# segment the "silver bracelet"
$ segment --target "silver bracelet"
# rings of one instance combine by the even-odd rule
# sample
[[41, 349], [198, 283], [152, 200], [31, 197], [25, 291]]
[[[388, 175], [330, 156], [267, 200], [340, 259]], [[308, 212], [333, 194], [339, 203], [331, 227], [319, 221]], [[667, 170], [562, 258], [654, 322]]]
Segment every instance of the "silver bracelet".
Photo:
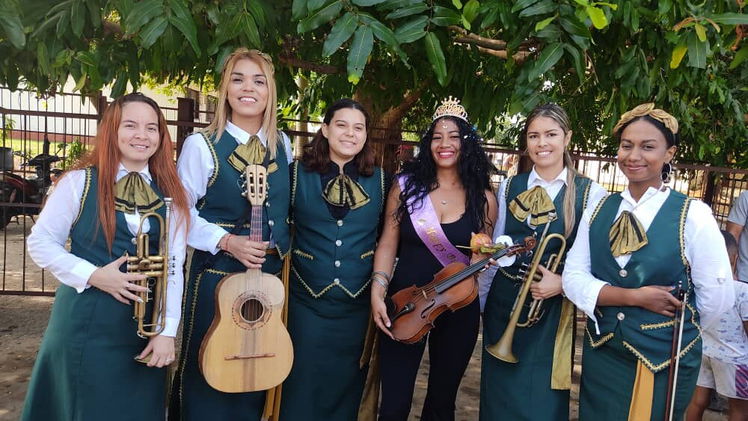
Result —
[[373, 281], [375, 281], [381, 285], [385, 290], [385, 292], [388, 288], [389, 282], [386, 281], [382, 276], [375, 272], [376, 273], [373, 273], [370, 279]]

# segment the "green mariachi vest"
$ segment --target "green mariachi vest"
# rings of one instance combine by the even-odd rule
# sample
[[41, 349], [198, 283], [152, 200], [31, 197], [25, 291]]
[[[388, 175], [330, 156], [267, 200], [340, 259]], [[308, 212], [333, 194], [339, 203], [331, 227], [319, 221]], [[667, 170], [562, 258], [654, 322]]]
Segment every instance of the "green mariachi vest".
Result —
[[384, 173], [378, 166], [370, 177], [359, 176], [358, 181], [370, 197], [370, 201], [362, 207], [348, 212], [343, 219], [337, 220], [331, 216], [323, 196], [319, 173], [306, 170], [300, 162], [296, 161], [292, 165], [293, 174], [292, 201], [294, 208], [294, 221], [300, 221], [295, 226], [294, 246], [292, 252], [292, 271], [312, 296], [318, 297], [336, 286], [344, 290], [347, 295], [356, 298], [368, 285], [373, 263], [373, 256], [376, 243], [378, 221], [382, 210], [385, 196], [384, 187]]
[[[620, 193], [609, 196], [601, 201], [591, 218], [589, 230], [591, 270], [592, 275], [617, 287], [636, 288], [649, 285], [678, 286], [686, 290], [686, 306], [681, 355], [685, 354], [700, 343], [699, 318], [694, 306], [695, 296], [690, 276], [690, 267], [685, 257], [683, 232], [690, 199], [681, 193], [672, 190], [653, 220], [647, 232], [648, 244], [632, 254], [631, 260], [621, 269], [612, 254], [609, 241], [609, 231], [613, 224], [622, 199]], [[669, 361], [673, 329], [673, 319], [639, 307], [599, 306], [596, 311], [600, 335], [596, 334], [594, 322], [588, 320], [587, 333], [591, 346], [595, 349], [610, 340], [619, 328], [623, 345], [654, 373], [669, 366]]]
[[[576, 187], [575, 214], [575, 227], [567, 240], [566, 251], [570, 249], [576, 236], [576, 232], [578, 225], [586, 206], [591, 186], [591, 179], [583, 176], [576, 176], [574, 182]], [[520, 221], [515, 218], [507, 208], [504, 232], [511, 237], [514, 243], [522, 242], [525, 237], [536, 235], [538, 242], [545, 227], [544, 223], [534, 229], [527, 225], [526, 220]], [[530, 173], [523, 173], [509, 178], [506, 185], [504, 204], [508, 204], [520, 194], [527, 190], [527, 183]], [[563, 235], [565, 231], [563, 202], [566, 191], [565, 184], [553, 200], [556, 211], [556, 219], [550, 223], [548, 234], [557, 233]], [[522, 263], [529, 263], [533, 258], [527, 254], [519, 255], [512, 267], [501, 269], [516, 276], [518, 269]], [[549, 256], [558, 251], [558, 241], [552, 241], [546, 249], [540, 263], [544, 265]]]
[[[228, 159], [238, 144], [234, 137], [225, 130], [219, 141], [215, 142], [203, 137], [213, 157], [214, 172], [208, 183], [205, 196], [197, 203], [198, 214], [209, 222], [216, 224], [229, 231], [248, 214], [250, 205], [247, 199], [241, 196], [240, 173], [228, 163]], [[272, 160], [267, 164], [277, 169], [268, 173], [268, 189], [263, 214], [263, 240], [268, 241], [271, 232], [281, 258], [286, 255], [290, 247], [290, 235], [288, 223], [289, 195], [289, 174], [286, 153], [282, 141], [282, 135], [279, 131], [279, 138], [274, 166]], [[275, 256], [269, 255], [263, 268], [264, 272], [273, 273], [280, 271], [280, 260]], [[236, 234], [246, 236], [249, 232], [249, 219]]]
[[[134, 236], [129, 230], [123, 212], [116, 212], [115, 234], [113, 240], [111, 253], [108, 249], [102, 228], [96, 223], [87, 222], [82, 224], [77, 223], [81, 221], [98, 221], [99, 217], [98, 210], [98, 196], [97, 192], [98, 174], [95, 168], [86, 168], [86, 180], [79, 214], [71, 230], [70, 236], [71, 242], [71, 253], [87, 260], [97, 266], [104, 266], [127, 252], [131, 255], [135, 255], [136, 249], [133, 241]], [[158, 251], [160, 230], [158, 223], [152, 217], [149, 221], [150, 227], [149, 234], [149, 247], [152, 253]], [[158, 196], [163, 199], [163, 195], [154, 182], [151, 187]], [[163, 218], [165, 217], [165, 205], [155, 211]]]

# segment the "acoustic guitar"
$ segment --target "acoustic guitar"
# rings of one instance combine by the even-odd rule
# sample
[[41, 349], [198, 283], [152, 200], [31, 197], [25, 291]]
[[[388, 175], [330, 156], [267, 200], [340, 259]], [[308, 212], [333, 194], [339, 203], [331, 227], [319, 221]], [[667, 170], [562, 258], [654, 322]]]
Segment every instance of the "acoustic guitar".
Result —
[[[289, 375], [293, 360], [293, 351], [291, 339], [281, 318], [285, 297], [285, 289], [281, 280], [274, 275], [265, 273], [258, 269], [249, 269], [245, 272], [228, 275], [219, 282], [215, 291], [215, 317], [200, 347], [199, 358], [200, 369], [208, 384], [216, 390], [229, 393], [251, 392], [269, 389], [278, 385]], [[266, 195], [267, 169], [260, 165], [249, 165], [244, 172], [246, 196], [251, 205], [250, 240], [262, 242], [262, 209]]]

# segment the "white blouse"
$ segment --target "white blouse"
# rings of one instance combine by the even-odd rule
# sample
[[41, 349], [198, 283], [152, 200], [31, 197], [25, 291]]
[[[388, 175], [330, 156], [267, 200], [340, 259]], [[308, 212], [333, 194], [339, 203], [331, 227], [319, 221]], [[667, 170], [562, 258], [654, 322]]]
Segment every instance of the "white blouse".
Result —
[[[86, 179], [85, 170], [75, 170], [64, 175], [50, 192], [43, 209], [36, 221], [27, 240], [29, 254], [38, 266], [50, 271], [60, 282], [75, 289], [79, 293], [90, 287], [87, 280], [98, 267], [90, 262], [69, 252], [65, 247], [73, 224], [79, 213]], [[185, 227], [188, 219], [182, 218], [182, 224], [177, 228], [178, 212], [173, 211], [170, 221], [169, 253], [174, 265], [169, 271], [167, 286], [167, 299], [165, 315], [165, 327], [162, 335], [172, 337], [176, 335], [181, 316], [181, 306], [183, 287], [183, 268], [186, 247], [185, 242], [186, 238]], [[137, 232], [141, 216], [136, 214], [124, 214], [129, 230], [134, 236]], [[116, 177], [116, 181], [127, 175], [129, 171], [120, 164]], [[149, 184], [152, 179], [147, 166], [139, 173]], [[143, 229], [146, 233], [150, 228], [150, 223], [144, 223]], [[81, 221], [81, 223], [95, 223], [95, 221]]]
[[[195, 204], [206, 195], [208, 183], [215, 169], [212, 155], [201, 133], [194, 133], [185, 139], [177, 164], [177, 170], [183, 185], [187, 193], [188, 203], [191, 210], [191, 223], [187, 242], [189, 246], [199, 250], [210, 252], [214, 254], [218, 253], [218, 243], [223, 236], [228, 233], [224, 228], [209, 222], [199, 216]], [[225, 130], [240, 144], [246, 144], [250, 138], [250, 134], [229, 121]], [[289, 164], [293, 159], [290, 140], [287, 135], [283, 132], [282, 140]], [[263, 145], [267, 146], [267, 138], [262, 129], [257, 134]]]
[[[545, 189], [551, 199], [554, 200], [562, 188], [566, 185], [567, 171], [566, 166], [552, 181], [547, 181], [540, 177], [534, 167], [528, 175], [527, 190], [536, 186], [540, 186]], [[505, 234], [507, 211], [507, 204], [504, 199], [508, 180], [503, 180], [497, 192], [498, 212], [497, 220], [494, 229], [493, 237], [495, 242], [501, 236]], [[481, 310], [485, 305], [485, 301], [497, 269], [496, 267], [492, 266], [478, 277], [479, 287], [479, 293]], [[590, 190], [585, 209], [595, 208], [601, 199], [607, 195], [607, 191], [597, 183], [593, 181], [590, 186]], [[501, 267], [509, 266], [514, 263], [514, 257], [506, 259], [500, 259], [498, 263]], [[528, 216], [526, 223], [530, 226], [530, 216]]]
[[[696, 304], [700, 314], [702, 328], [706, 328], [719, 319], [719, 315], [734, 304], [734, 290], [732, 284], [732, 271], [722, 236], [709, 206], [700, 201], [693, 201], [689, 206], [684, 229], [685, 254], [691, 268], [691, 273], [696, 295]], [[576, 239], [566, 258], [563, 276], [563, 288], [566, 295], [574, 304], [585, 312], [595, 323], [598, 335], [599, 329], [594, 312], [600, 289], [609, 282], [594, 277], [591, 273], [589, 231], [590, 218], [595, 208], [593, 207], [586, 210], [580, 223]], [[670, 193], [670, 188], [661, 190], [650, 187], [642, 196], [638, 202], [633, 199], [628, 189], [622, 192], [622, 199], [616, 217], [625, 210], [632, 211], [646, 231]], [[630, 259], [632, 255], [623, 255], [614, 259], [622, 269]]]

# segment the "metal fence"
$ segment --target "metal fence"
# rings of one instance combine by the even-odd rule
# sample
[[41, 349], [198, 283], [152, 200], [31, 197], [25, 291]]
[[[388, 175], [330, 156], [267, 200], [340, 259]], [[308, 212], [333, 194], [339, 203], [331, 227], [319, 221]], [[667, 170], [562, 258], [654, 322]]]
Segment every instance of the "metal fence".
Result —
[[[38, 268], [27, 256], [26, 237], [41, 206], [41, 199], [49, 182], [43, 174], [26, 164], [35, 157], [59, 156], [59, 161], [48, 163], [46, 169], [54, 168], [61, 169], [71, 162], [71, 155], [92, 144], [96, 133], [96, 126], [109, 100], [103, 96], [91, 98], [77, 94], [65, 93], [48, 98], [39, 98], [35, 92], [20, 90], [12, 92], [0, 86], [0, 118], [2, 133], [0, 145], [0, 180], [24, 185], [29, 188], [9, 199], [0, 199], [0, 221], [5, 225], [0, 242], [0, 294], [53, 295], [58, 282], [45, 271]], [[703, 200], [712, 206], [716, 218], [723, 225], [732, 203], [741, 191], [748, 189], [748, 171], [735, 169], [683, 164], [677, 166], [672, 186], [677, 190]], [[205, 126], [213, 115], [209, 109], [201, 109], [201, 101], [193, 98], [178, 98], [175, 106], [168, 104], [162, 107], [171, 134], [179, 149], [184, 138], [196, 128]], [[615, 163], [615, 159], [582, 154], [574, 157], [579, 171], [593, 179], [610, 191], [622, 191], [627, 181]], [[397, 163], [413, 155], [417, 149], [416, 143], [403, 140], [403, 132], [386, 129], [374, 129], [369, 139], [376, 142], [381, 164], [391, 170], [397, 168]], [[493, 180], [497, 185], [505, 176], [516, 173], [520, 155], [518, 151], [487, 146], [486, 150], [501, 174]], [[281, 124], [292, 138], [297, 157], [303, 141], [313, 136], [312, 129], [320, 123], [285, 119]]]

